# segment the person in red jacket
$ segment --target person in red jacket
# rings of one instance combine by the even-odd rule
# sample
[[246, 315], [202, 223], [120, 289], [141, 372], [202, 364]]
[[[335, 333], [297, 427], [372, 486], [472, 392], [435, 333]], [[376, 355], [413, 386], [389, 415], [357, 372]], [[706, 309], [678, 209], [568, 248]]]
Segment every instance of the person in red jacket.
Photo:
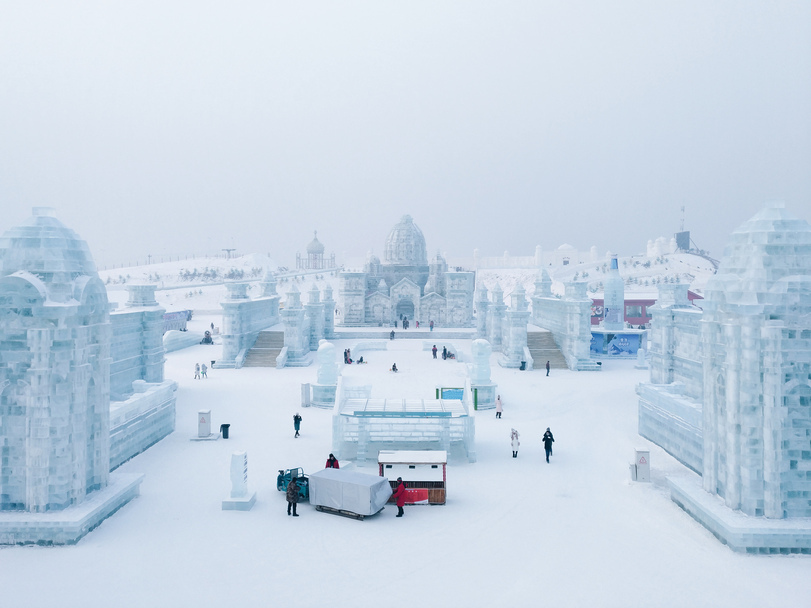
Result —
[[397, 480], [398, 485], [393, 494], [393, 498], [395, 498], [398, 509], [398, 513], [396, 517], [402, 517], [404, 513], [403, 506], [404, 508], [406, 489], [404, 483], [401, 477], [398, 477]]
[[339, 469], [339, 463], [332, 453], [330, 453], [325, 465], [325, 468], [330, 468]]

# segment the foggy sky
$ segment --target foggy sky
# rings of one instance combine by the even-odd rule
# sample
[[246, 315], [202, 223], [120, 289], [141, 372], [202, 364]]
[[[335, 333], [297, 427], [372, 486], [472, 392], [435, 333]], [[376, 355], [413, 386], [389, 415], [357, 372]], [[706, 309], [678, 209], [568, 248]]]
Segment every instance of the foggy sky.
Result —
[[684, 204], [686, 225], [697, 244], [719, 258], [729, 233], [770, 200], [783, 200], [793, 213], [811, 221], [811, 2], [539, 2], [527, 2], [0, 2], [0, 233], [26, 219], [32, 206], [55, 206], [59, 218], [86, 239], [99, 266], [168, 255], [215, 252], [227, 247], [270, 254], [278, 263], [290, 266], [318, 229], [319, 238], [337, 257], [381, 253], [387, 233], [405, 212], [412, 215], [426, 237], [429, 257], [439, 249], [451, 255], [532, 255], [538, 243], [547, 251], [563, 244], [628, 254], [644, 251], [646, 240], [678, 231]]

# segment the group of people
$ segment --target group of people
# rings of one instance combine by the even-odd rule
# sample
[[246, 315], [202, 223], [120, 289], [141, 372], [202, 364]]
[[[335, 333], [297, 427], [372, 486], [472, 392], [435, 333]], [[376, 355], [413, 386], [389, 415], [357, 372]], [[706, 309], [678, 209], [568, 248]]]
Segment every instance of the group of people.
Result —
[[202, 365], [200, 363], [196, 363], [195, 366], [194, 379], [207, 378], [207, 371], [208, 367], [204, 362]]
[[[546, 462], [549, 463], [549, 459], [552, 454], [552, 443], [555, 441], [552, 432], [548, 426], [542, 438], [544, 445], [546, 456]], [[510, 434], [513, 458], [517, 458], [518, 450], [520, 444], [518, 431], [513, 428]], [[503, 405], [500, 395], [497, 395], [496, 402], [496, 410], [495, 417], [498, 419], [502, 419]]]
[[[448, 350], [446, 346], [443, 346], [442, 353], [442, 359], [444, 360], [451, 359], [455, 359], [455, 354]], [[437, 359], [438, 348], [434, 344], [431, 350], [433, 357], [433, 359]]]
[[[546, 462], [549, 463], [549, 459], [552, 454], [552, 443], [555, 441], [552, 432], [548, 426], [542, 438], [545, 451]], [[513, 428], [510, 435], [511, 441], [512, 454], [513, 458], [517, 458], [519, 448], [520, 444], [518, 431]]]

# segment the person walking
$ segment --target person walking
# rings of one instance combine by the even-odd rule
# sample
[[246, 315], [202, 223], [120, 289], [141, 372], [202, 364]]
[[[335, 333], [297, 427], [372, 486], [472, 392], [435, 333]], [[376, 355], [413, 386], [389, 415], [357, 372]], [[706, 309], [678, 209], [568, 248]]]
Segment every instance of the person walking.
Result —
[[443, 346], [442, 352], [442, 356], [443, 360], [446, 360], [447, 358], [447, 347]]
[[325, 465], [325, 468], [330, 468], [339, 469], [339, 463], [332, 453], [330, 453]]
[[552, 453], [552, 443], [555, 441], [549, 427], [547, 427], [546, 431], [543, 436], [543, 440], [546, 456], [546, 462], [549, 463], [549, 458]]
[[432, 319], [429, 324], [430, 331], [432, 332], [434, 328], [434, 323]]
[[519, 438], [519, 434], [517, 430], [513, 428], [511, 431], [511, 443], [513, 458], [517, 458], [518, 450], [520, 445]]
[[201, 366], [201, 378], [207, 378], [207, 366], [204, 362]]
[[286, 494], [287, 504], [288, 502], [287, 511], [289, 517], [291, 514], [291, 507], [292, 509], [292, 516], [297, 517], [296, 508], [299, 497], [299, 489], [295, 477], [292, 477], [287, 487]]
[[547, 378], [549, 376], [550, 368], [550, 362], [549, 359], [546, 363], [546, 374]]
[[298, 412], [293, 417], [295, 433], [294, 437], [297, 438], [300, 436], [300, 429], [302, 418]]
[[496, 417], [497, 419], [501, 419], [503, 410], [502, 402], [500, 396], [501, 395], [498, 395], [496, 401]]
[[390, 333], [390, 340], [394, 340], [395, 336], [395, 333], [393, 329]]
[[405, 497], [406, 491], [404, 483], [401, 477], [397, 477], [397, 486], [392, 496], [395, 500], [398, 508], [398, 513], [395, 517], [402, 517], [404, 514]]
[[200, 379], [200, 364], [196, 362], [195, 367], [194, 379]]
[[438, 351], [436, 345], [433, 345], [432, 351], [433, 357], [433, 359], [437, 359], [437, 353]]

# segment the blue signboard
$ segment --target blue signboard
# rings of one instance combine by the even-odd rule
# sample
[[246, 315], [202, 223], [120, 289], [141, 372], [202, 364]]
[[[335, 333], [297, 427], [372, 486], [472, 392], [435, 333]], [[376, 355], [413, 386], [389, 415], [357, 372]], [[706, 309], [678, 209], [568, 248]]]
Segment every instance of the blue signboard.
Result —
[[463, 400], [464, 396], [464, 388], [441, 388], [440, 394], [442, 399], [448, 399]]

